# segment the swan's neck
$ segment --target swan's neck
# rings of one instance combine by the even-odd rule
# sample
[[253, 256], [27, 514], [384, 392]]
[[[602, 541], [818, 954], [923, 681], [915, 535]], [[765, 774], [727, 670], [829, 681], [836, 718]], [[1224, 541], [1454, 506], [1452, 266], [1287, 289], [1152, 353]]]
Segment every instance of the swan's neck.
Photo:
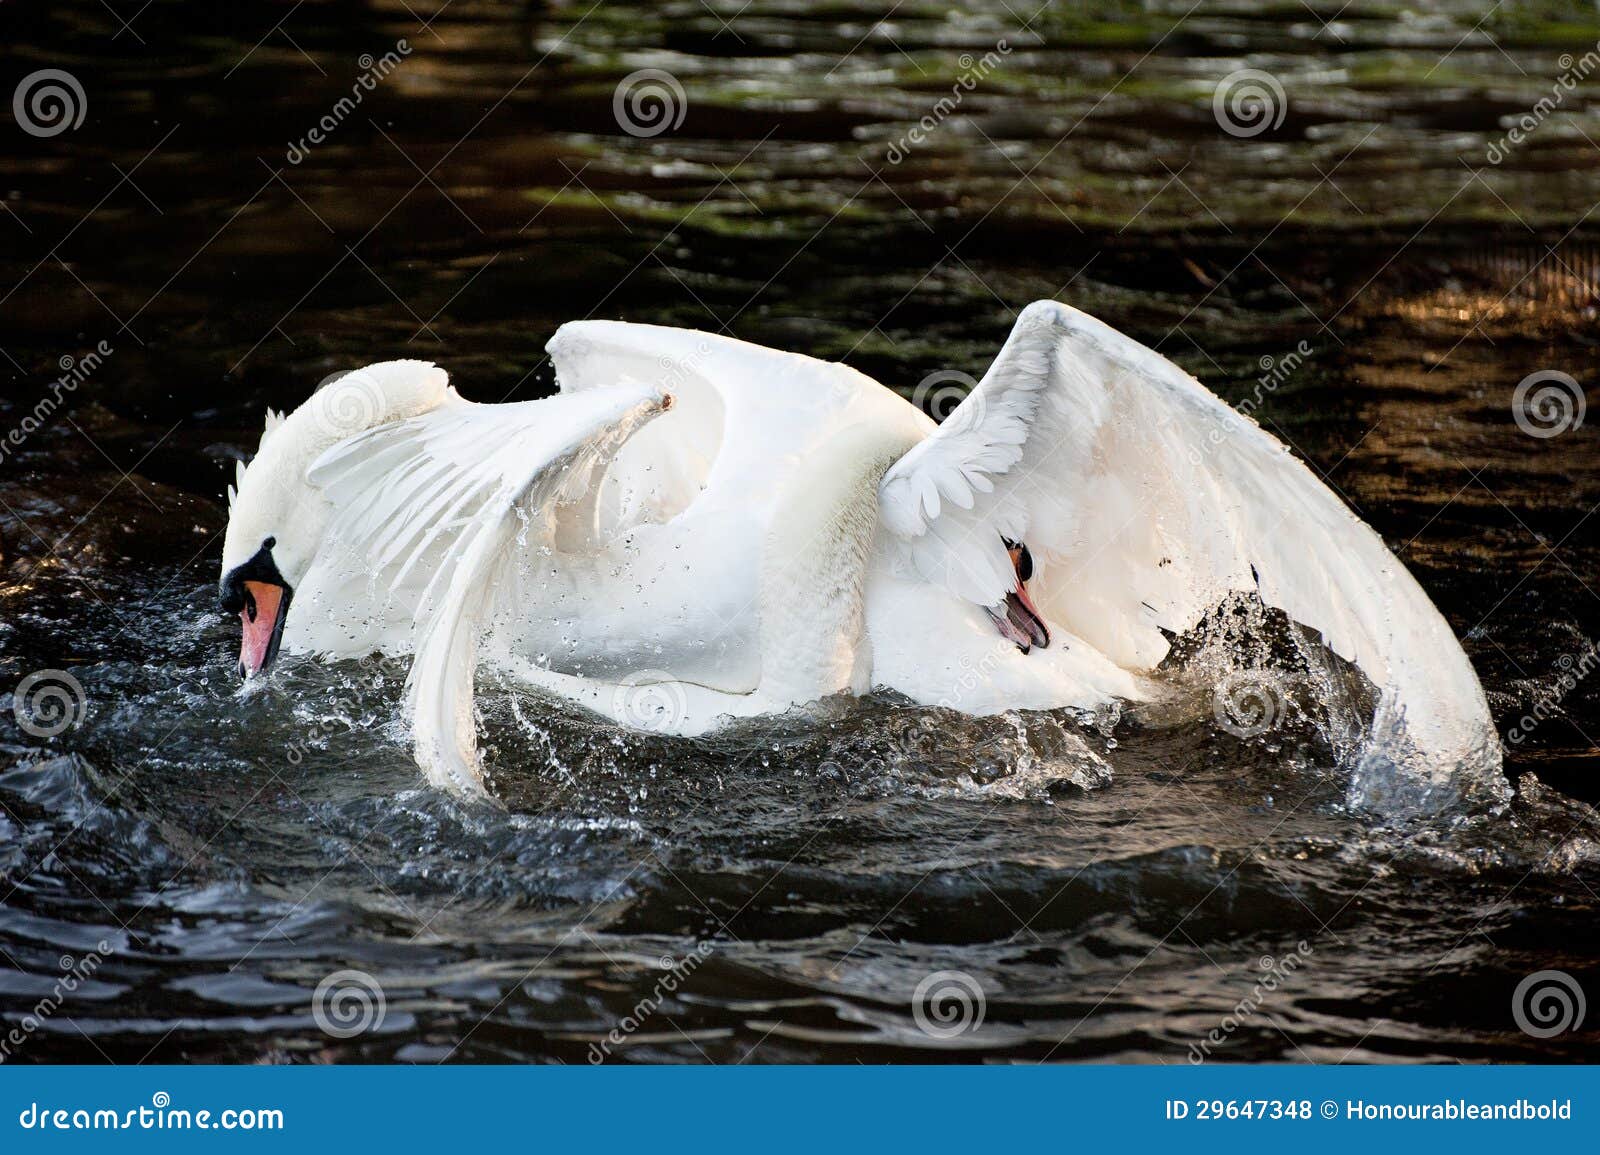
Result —
[[864, 630], [863, 589], [878, 520], [878, 486], [885, 472], [916, 440], [874, 425], [858, 425], [834, 437], [797, 472], [781, 498], [765, 544], [760, 585], [762, 677], [759, 691], [777, 704], [800, 704], [842, 691], [865, 692], [871, 668]]

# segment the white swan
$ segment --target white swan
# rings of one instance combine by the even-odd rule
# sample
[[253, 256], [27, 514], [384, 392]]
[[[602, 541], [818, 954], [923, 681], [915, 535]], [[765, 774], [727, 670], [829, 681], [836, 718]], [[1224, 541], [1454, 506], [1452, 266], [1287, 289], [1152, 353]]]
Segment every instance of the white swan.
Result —
[[1047, 300], [1028, 306], [978, 388], [939, 426], [893, 392], [851, 368], [699, 332], [605, 321], [567, 323], [548, 344], [561, 393], [542, 401], [486, 406], [462, 400], [429, 362], [384, 362], [336, 379], [287, 417], [270, 414], [260, 450], [231, 493], [221, 581], [223, 607], [243, 619], [242, 674], [260, 673], [280, 648], [332, 656], [411, 653], [408, 701], [418, 762], [436, 785], [482, 794], [472, 705], [474, 670], [481, 659], [625, 724], [692, 736], [730, 718], [783, 711], [837, 693], [888, 687], [917, 702], [979, 713], [1144, 700], [1156, 692], [1147, 676], [1180, 635], [1233, 592], [1252, 592], [1320, 635], [1380, 688], [1373, 749], [1400, 765], [1498, 767], [1499, 750], [1479, 681], [1442, 616], [1379, 539], [1274, 439], [1161, 356], [1076, 309]]

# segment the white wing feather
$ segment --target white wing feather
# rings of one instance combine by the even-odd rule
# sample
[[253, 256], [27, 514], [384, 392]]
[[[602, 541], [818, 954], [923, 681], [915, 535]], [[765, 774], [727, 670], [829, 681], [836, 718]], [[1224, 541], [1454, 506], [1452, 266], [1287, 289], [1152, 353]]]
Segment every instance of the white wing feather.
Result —
[[587, 493], [595, 473], [636, 428], [667, 408], [669, 401], [659, 389], [645, 385], [621, 385], [519, 404], [477, 406], [452, 393], [436, 410], [350, 438], [320, 456], [307, 475], [335, 507], [319, 564], [364, 582], [377, 617], [400, 615], [409, 622], [413, 660], [406, 688], [417, 759], [434, 784], [468, 794], [486, 794], [476, 754], [473, 683], [479, 637], [493, 614], [497, 592], [514, 588], [501, 572], [518, 537], [553, 538], [557, 507], [572, 505]]
[[984, 606], [999, 602], [1016, 581], [999, 536], [1027, 542], [1039, 566], [1032, 592], [1048, 616], [1129, 669], [1150, 669], [1169, 651], [1165, 632], [1187, 632], [1231, 593], [1249, 591], [1322, 635], [1329, 648], [1357, 665], [1382, 691], [1373, 739], [1394, 762], [1420, 751], [1433, 766], [1454, 762], [1498, 779], [1499, 748], [1480, 684], [1446, 621], [1380, 539], [1276, 440], [1160, 355], [1075, 309], [1047, 300], [1028, 306], [984, 380], [942, 426], [892, 467], [879, 488], [882, 517], [917, 572]]

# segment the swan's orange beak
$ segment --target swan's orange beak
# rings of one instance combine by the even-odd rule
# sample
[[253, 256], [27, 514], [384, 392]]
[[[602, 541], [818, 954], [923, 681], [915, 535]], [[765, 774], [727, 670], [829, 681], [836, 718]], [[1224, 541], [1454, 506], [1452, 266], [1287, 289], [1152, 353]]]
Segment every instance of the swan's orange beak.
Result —
[[1030, 632], [1040, 636], [1034, 637], [1035, 644], [1044, 647], [1048, 645], [1049, 639], [1048, 628], [1044, 623], [1042, 614], [1027, 591], [1025, 584], [1020, 582], [1014, 595], [1030, 622]]
[[1050, 644], [1050, 634], [1042, 616], [1026, 589], [1026, 583], [1033, 575], [1033, 561], [1026, 545], [1003, 539], [1018, 579], [1016, 589], [1006, 595], [1002, 604], [986, 609], [1001, 635], [1015, 644], [1022, 653], [1027, 654], [1033, 647], [1044, 648]]
[[239, 612], [243, 629], [239, 665], [240, 677], [248, 678], [262, 672], [275, 658], [281, 639], [288, 603], [285, 588], [271, 582], [243, 581], [244, 608]]

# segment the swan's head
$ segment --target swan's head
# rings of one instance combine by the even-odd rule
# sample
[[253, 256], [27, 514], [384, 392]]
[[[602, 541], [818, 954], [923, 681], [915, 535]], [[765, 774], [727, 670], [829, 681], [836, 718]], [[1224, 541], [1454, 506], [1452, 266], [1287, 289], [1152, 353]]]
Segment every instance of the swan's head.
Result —
[[242, 640], [238, 667], [241, 679], [263, 672], [277, 656], [294, 592], [309, 565], [304, 559], [307, 523], [288, 520], [269, 524], [295, 525], [295, 530], [280, 544], [277, 533], [262, 534], [254, 551], [249, 551], [249, 543], [256, 540], [255, 532], [242, 530], [236, 534], [231, 520], [225, 543], [223, 573], [220, 590], [223, 613], [239, 615], [242, 625]]
[[277, 656], [295, 592], [317, 560], [333, 510], [325, 496], [306, 477], [312, 465], [327, 449], [369, 429], [428, 411], [443, 401], [449, 383], [445, 372], [424, 361], [395, 361], [372, 365], [329, 381], [288, 417], [270, 413], [258, 452], [248, 466], [240, 466], [236, 486], [230, 489], [230, 515], [224, 541], [220, 586], [221, 607], [226, 614], [239, 616], [243, 628], [238, 672], [245, 679], [265, 671]]
[[267, 429], [255, 458], [239, 471], [236, 485], [230, 492], [230, 514], [224, 541], [220, 594], [223, 613], [238, 616], [243, 626], [238, 670], [243, 679], [264, 671], [276, 657], [295, 590], [299, 587], [314, 560], [330, 515], [326, 502], [304, 477], [316, 450], [294, 424], [301, 410], [291, 418], [269, 413]]

